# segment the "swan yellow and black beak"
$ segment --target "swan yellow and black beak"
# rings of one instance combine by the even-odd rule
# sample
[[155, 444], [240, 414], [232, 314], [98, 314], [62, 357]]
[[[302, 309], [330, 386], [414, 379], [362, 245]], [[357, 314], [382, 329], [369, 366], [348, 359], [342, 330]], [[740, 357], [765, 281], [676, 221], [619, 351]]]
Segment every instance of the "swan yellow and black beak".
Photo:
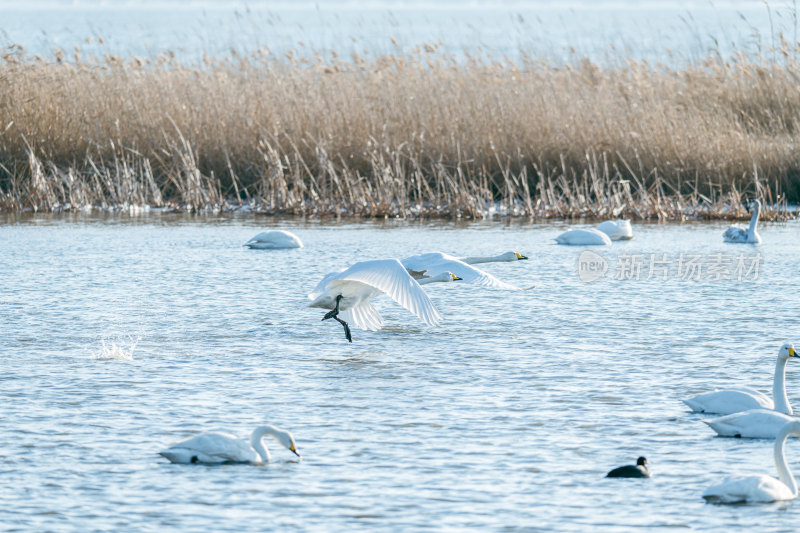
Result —
[[517, 253], [515, 252], [516, 255], [518, 260], [526, 260], [529, 258], [526, 256], [524, 256], [519, 253]]
[[795, 349], [793, 348], [789, 348], [788, 351], [790, 357], [793, 357], [797, 355], [797, 353]]
[[301, 457], [297, 450], [294, 443], [292, 443], [289, 449], [290, 449], [290, 451], [294, 453], [296, 456]]
[[450, 273], [450, 275], [453, 281], [461, 280], [464, 278], [459, 277], [452, 273]]

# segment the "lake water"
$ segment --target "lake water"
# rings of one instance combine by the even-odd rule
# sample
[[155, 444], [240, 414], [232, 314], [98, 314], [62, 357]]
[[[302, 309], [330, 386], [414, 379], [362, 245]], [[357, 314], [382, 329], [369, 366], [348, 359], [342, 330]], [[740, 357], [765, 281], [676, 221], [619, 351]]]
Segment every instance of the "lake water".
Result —
[[797, 12], [793, 1], [734, 0], [726, 1], [589, 1], [513, 0], [464, 2], [452, 0], [432, 2], [422, 0], [355, 2], [327, 0], [312, 2], [254, 2], [145, 0], [128, 2], [30, 0], [24, 3], [0, 0], [0, 47], [21, 44], [30, 53], [50, 57], [58, 47], [71, 54], [75, 46], [93, 55], [154, 56], [169, 50], [187, 62], [201, 61], [203, 54], [228, 55], [232, 49], [245, 55], [264, 46], [279, 55], [290, 49], [309, 57], [316, 51], [367, 56], [410, 52], [423, 43], [441, 44], [440, 51], [462, 57], [464, 50], [474, 54], [488, 53], [497, 58], [519, 58], [522, 52], [558, 63], [584, 57], [613, 64], [631, 58], [678, 64], [719, 53], [725, 57], [734, 51], [757, 52], [780, 43], [781, 34], [788, 42], [798, 42]]
[[[703, 489], [731, 472], [775, 474], [771, 442], [716, 438], [679, 400], [722, 385], [747, 384], [769, 392], [778, 346], [789, 340], [800, 348], [800, 222], [762, 225], [763, 246], [722, 244], [723, 223], [635, 224], [635, 240], [594, 249], [610, 264], [606, 277], [593, 283], [580, 282], [576, 263], [583, 248], [556, 246], [551, 239], [567, 226], [563, 223], [492, 222], [460, 223], [294, 221], [253, 217], [216, 218], [153, 213], [148, 216], [5, 216], [0, 224], [0, 420], [0, 529], [50, 531], [328, 531], [361, 530], [426, 531], [726, 530], [793, 531], [800, 522], [799, 502], [729, 507], [704, 504]], [[379, 333], [354, 330], [354, 343], [346, 343], [338, 323], [320, 321], [324, 310], [305, 308], [305, 295], [325, 273], [360, 260], [404, 256], [437, 249], [460, 255], [487, 255], [514, 249], [531, 257], [528, 261], [488, 264], [485, 268], [505, 281], [539, 288], [524, 292], [493, 291], [459, 283], [437, 284], [426, 289], [445, 320], [430, 328], [386, 298], [376, 300], [387, 324]], [[303, 461], [272, 445], [272, 465], [174, 466], [156, 454], [169, 444], [203, 431], [222, 428], [242, 436], [265, 422], [293, 431]], [[680, 254], [758, 259], [758, 271], [737, 279], [677, 279]], [[240, 244], [269, 227], [290, 229], [306, 243], [303, 249], [271, 252], [244, 249]], [[673, 262], [660, 276], [615, 280], [628, 258], [653, 256]], [[648, 456], [655, 476], [649, 480], [610, 480], [603, 477], [610, 468], [635, 461], [638, 455]], [[800, 406], [800, 368], [788, 363], [789, 400]], [[789, 441], [789, 463], [800, 468], [800, 442]]]

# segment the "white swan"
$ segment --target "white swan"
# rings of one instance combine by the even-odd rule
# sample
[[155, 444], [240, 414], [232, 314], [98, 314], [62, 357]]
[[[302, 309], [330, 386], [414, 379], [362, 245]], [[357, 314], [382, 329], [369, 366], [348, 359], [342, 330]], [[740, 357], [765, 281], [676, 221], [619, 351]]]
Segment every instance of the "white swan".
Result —
[[748, 229], [740, 225], [733, 225], [727, 228], [723, 236], [725, 242], [734, 243], [743, 243], [758, 244], [762, 242], [761, 238], [756, 229], [761, 208], [760, 201], [755, 201], [751, 203], [752, 215]]
[[799, 420], [797, 418], [777, 411], [765, 409], [752, 409], [709, 420], [701, 420], [714, 430], [719, 436], [728, 437], [763, 439], [774, 439], [786, 423]]
[[241, 463], [266, 463], [270, 461], [270, 452], [263, 446], [262, 439], [265, 435], [270, 435], [280, 444], [299, 456], [293, 436], [288, 432], [271, 425], [258, 426], [252, 433], [249, 443], [232, 435], [224, 433], [204, 433], [177, 443], [158, 453], [173, 463], [189, 464], [196, 463], [215, 464], [236, 462]]
[[303, 244], [297, 236], [287, 231], [281, 230], [274, 230], [260, 233], [243, 245], [253, 249], [279, 249], [302, 248]]
[[401, 263], [413, 278], [419, 281], [446, 273], [451, 273], [459, 277], [467, 283], [474, 283], [482, 286], [513, 290], [523, 290], [518, 287], [501, 281], [492, 275], [450, 255], [440, 252], [432, 252], [413, 256], [403, 259]]
[[608, 235], [594, 228], [586, 229], [574, 229], [563, 233], [554, 239], [558, 244], [571, 245], [612, 245], [611, 240]]
[[613, 221], [605, 221], [598, 225], [596, 229], [608, 235], [611, 240], [628, 240], [633, 239], [633, 234], [630, 220], [617, 220]]
[[383, 293], [414, 314], [428, 325], [437, 325], [442, 318], [420, 285], [425, 283], [453, 281], [461, 279], [448, 272], [416, 282], [397, 259], [358, 262], [344, 271], [328, 273], [307, 297], [313, 301], [307, 306], [333, 310], [324, 316], [322, 320], [333, 318], [343, 325], [347, 341], [352, 341], [348, 322], [361, 329], [376, 331], [382, 327], [383, 321], [378, 311], [369, 300]]
[[775, 367], [773, 383], [773, 395], [775, 402], [759, 391], [746, 387], [738, 387], [710, 392], [701, 394], [683, 401], [695, 412], [711, 413], [725, 415], [753, 409], [771, 409], [788, 415], [792, 414], [785, 388], [785, 370], [787, 361], [797, 354], [792, 344], [788, 343], [780, 347]]
[[793, 421], [784, 425], [777, 434], [773, 450], [774, 459], [779, 476], [779, 480], [770, 476], [762, 475], [733, 476], [727, 478], [721, 483], [710, 487], [703, 492], [702, 497], [707, 501], [713, 503], [749, 503], [758, 502], [763, 503], [786, 500], [792, 500], [798, 496], [798, 488], [796, 482], [788, 466], [785, 455], [785, 444], [790, 434], [800, 436], [800, 422]]
[[468, 264], [475, 264], [491, 262], [510, 262], [520, 260], [526, 260], [529, 258], [517, 252], [510, 251], [493, 256], [480, 256], [457, 258], [461, 261]]

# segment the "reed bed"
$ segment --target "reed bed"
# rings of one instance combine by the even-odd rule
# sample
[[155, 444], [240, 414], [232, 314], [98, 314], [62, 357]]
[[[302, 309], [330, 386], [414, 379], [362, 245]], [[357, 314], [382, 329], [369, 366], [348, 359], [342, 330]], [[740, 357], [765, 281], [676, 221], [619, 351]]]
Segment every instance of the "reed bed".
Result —
[[264, 48], [246, 56], [207, 58], [203, 64], [185, 65], [169, 54], [153, 58], [88, 57], [57, 52], [52, 58], [31, 57], [18, 47], [4, 49], [0, 61], [0, 210], [44, 211], [145, 205], [191, 211], [247, 209], [267, 214], [381, 217], [481, 217], [500, 215], [535, 217], [631, 217], [637, 219], [746, 218], [745, 201], [758, 198], [767, 206], [762, 216], [773, 221], [793, 216], [788, 205], [800, 202], [800, 64], [795, 49], [784, 43], [782, 48], [756, 57], [741, 54], [727, 61], [714, 54], [703, 62], [676, 69], [628, 60], [607, 68], [585, 60], [557, 66], [534, 57], [501, 61], [487, 57], [446, 57], [429, 44], [410, 54], [340, 58], [334, 53], [307, 58], [290, 53], [277, 57]]

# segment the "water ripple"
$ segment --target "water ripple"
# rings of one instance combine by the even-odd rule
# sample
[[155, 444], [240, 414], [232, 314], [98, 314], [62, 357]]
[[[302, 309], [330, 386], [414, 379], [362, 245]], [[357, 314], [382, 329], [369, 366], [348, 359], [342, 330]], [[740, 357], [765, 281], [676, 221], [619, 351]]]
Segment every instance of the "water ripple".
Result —
[[[243, 250], [240, 244], [275, 221], [138, 218], [61, 220], [53, 217], [0, 225], [0, 356], [3, 360], [0, 453], [0, 523], [11, 530], [184, 530], [253, 531], [269, 528], [522, 531], [731, 529], [788, 530], [800, 517], [796, 504], [726, 507], [705, 505], [699, 495], [706, 486], [733, 471], [774, 473], [770, 443], [716, 438], [679, 400], [722, 385], [746, 383], [769, 392], [776, 349], [786, 340], [797, 342], [798, 224], [764, 225], [762, 247], [741, 249], [762, 254], [762, 268], [757, 281], [606, 280], [584, 285], [576, 276], [578, 249], [552, 245], [556, 225], [514, 223], [438, 224], [377, 223], [326, 225], [276, 221], [300, 235], [307, 247], [284, 254]], [[305, 308], [305, 295], [327, 271], [361, 259], [405, 256], [432, 249], [466, 255], [518, 250], [532, 257], [528, 262], [486, 265], [495, 276], [522, 285], [542, 282], [536, 290], [517, 293], [485, 290], [455, 283], [428, 288], [445, 321], [429, 329], [387, 299], [377, 301], [387, 325], [381, 332], [354, 332], [354, 344], [345, 343], [339, 325], [320, 321], [321, 311]], [[224, 429], [243, 436], [266, 421], [294, 432], [303, 461], [276, 449], [270, 466], [189, 467], [169, 464], [155, 453], [164, 446], [205, 430]], [[638, 225], [635, 240], [601, 250], [612, 263], [622, 254], [741, 253], [721, 240], [722, 224]], [[647, 482], [602, 479], [609, 468], [630, 462], [646, 454], [656, 475]], [[789, 365], [788, 394], [797, 403], [800, 387]]]

